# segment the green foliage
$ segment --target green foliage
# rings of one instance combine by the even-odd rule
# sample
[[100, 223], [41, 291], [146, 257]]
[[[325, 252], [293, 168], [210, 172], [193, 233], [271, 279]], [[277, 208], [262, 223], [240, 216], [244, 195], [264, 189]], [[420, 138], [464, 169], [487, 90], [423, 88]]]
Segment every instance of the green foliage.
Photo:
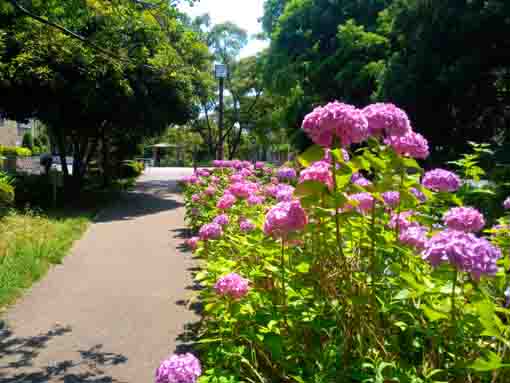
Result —
[[139, 176], [143, 173], [144, 169], [144, 165], [142, 162], [134, 161], [127, 161], [122, 164], [121, 171], [121, 177], [124, 178], [135, 178]]
[[22, 147], [32, 150], [33, 148], [33, 138], [31, 133], [30, 132], [26, 132], [23, 136], [22, 141]]
[[71, 247], [72, 243], [84, 233], [90, 220], [89, 216], [82, 216], [71, 218], [52, 218], [30, 211], [26, 211], [22, 213], [11, 213], [0, 219], [0, 270], [0, 308], [11, 303], [27, 288], [34, 282], [42, 278], [51, 265], [60, 263]]
[[[263, 231], [266, 211], [277, 202], [268, 196], [265, 204], [252, 206], [241, 199], [225, 212], [217, 208], [216, 203], [230, 184], [231, 169], [219, 169], [213, 172], [218, 179], [214, 196], [205, 196], [202, 191], [211, 184], [208, 176], [201, 177], [203, 181], [187, 185], [185, 191], [188, 225], [196, 230], [222, 213], [228, 213], [230, 220], [219, 240], [200, 241], [194, 255], [202, 260], [203, 269], [195, 278], [204, 288], [200, 293], [204, 313], [197, 344], [205, 370], [200, 382], [233, 381], [279, 382], [394, 382], [431, 383], [456, 382], [505, 383], [510, 379], [510, 354], [508, 350], [510, 331], [510, 310], [505, 305], [505, 290], [509, 284], [508, 276], [510, 240], [509, 215], [501, 216], [499, 228], [488, 229], [486, 238], [499, 246], [504, 256], [498, 261], [499, 273], [478, 279], [466, 272], [456, 270], [449, 264], [433, 267], [422, 259], [420, 249], [402, 243], [399, 238], [403, 228], [389, 226], [391, 217], [405, 211], [414, 211], [411, 220], [427, 229], [429, 238], [439, 230], [444, 212], [454, 206], [472, 204], [471, 193], [482, 192], [479, 185], [463, 186], [458, 193], [433, 193], [420, 185], [421, 168], [415, 160], [397, 156], [393, 151], [373, 140], [368, 146], [352, 151], [350, 161], [345, 162], [339, 149], [333, 150], [336, 185], [330, 189], [318, 182], [308, 181], [298, 185], [294, 194], [306, 209], [308, 224], [305, 229], [282, 240], [269, 237]], [[473, 151], [455, 162], [466, 181], [481, 178], [483, 157], [492, 155], [487, 146], [472, 144]], [[214, 287], [218, 278], [234, 271], [251, 282], [248, 295], [236, 299], [219, 295]], [[349, 197], [359, 191], [369, 193], [377, 202], [372, 210], [363, 212], [355, 208], [360, 205]], [[322, 148], [312, 147], [298, 158], [300, 165], [306, 167], [325, 156]], [[392, 210], [383, 203], [382, 193], [386, 191], [400, 191], [400, 203]], [[360, 171], [372, 181], [371, 185], [362, 187], [351, 182], [352, 174]], [[270, 176], [257, 170], [255, 175], [245, 177], [250, 181], [270, 184]], [[246, 234], [239, 229], [241, 219], [249, 219], [256, 224], [256, 229]], [[423, 191], [428, 200], [421, 202], [410, 191], [411, 187]]]
[[0, 216], [1, 216], [5, 208], [11, 205], [14, 201], [14, 189], [12, 185], [12, 178], [5, 173], [0, 170]]
[[0, 155], [2, 155], [8, 157], [28, 157], [32, 156], [32, 152], [30, 149], [22, 147], [15, 147], [1, 146], [0, 144]]
[[[285, 98], [292, 98], [295, 102], [282, 102], [281, 122], [289, 129], [289, 135], [300, 149], [307, 145], [298, 129], [304, 113], [312, 107], [335, 99], [357, 105], [364, 105], [372, 101], [389, 101], [400, 105], [409, 113], [416, 130], [432, 141], [432, 161], [436, 163], [454, 159], [468, 149], [467, 141], [503, 143], [508, 137], [508, 81], [510, 49], [502, 32], [507, 28], [510, 3], [504, 0], [441, 2], [411, 0], [341, 1], [317, 0], [265, 0], [262, 21], [265, 32], [271, 40], [265, 67], [265, 83], [270, 90]], [[301, 89], [303, 96], [294, 99], [296, 89]], [[304, 105], [300, 113], [296, 113], [300, 105]]]

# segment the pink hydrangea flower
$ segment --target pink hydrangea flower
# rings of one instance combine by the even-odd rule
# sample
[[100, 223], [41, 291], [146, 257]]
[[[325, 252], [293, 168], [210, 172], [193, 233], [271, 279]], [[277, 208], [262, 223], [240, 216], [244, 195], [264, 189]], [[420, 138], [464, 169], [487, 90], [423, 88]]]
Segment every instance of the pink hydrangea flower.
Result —
[[244, 181], [246, 182], [238, 182], [231, 185], [228, 189], [229, 192], [239, 198], [248, 198], [249, 196], [258, 192], [258, 186], [256, 183], [252, 182], [248, 182]]
[[[375, 200], [371, 194], [366, 192], [361, 192], [363, 193], [356, 193], [349, 196], [349, 199], [353, 200], [358, 202], [358, 206], [356, 206], [356, 210], [364, 214], [369, 213], [371, 212], [373, 207], [375, 203]], [[345, 209], [352, 209], [352, 206], [348, 204]]]
[[411, 157], [421, 159], [426, 159], [429, 155], [429, 148], [427, 140], [420, 134], [411, 131], [403, 136], [389, 136], [384, 140], [385, 144], [390, 145], [395, 151], [399, 155]]
[[224, 296], [229, 296], [235, 299], [239, 299], [246, 295], [249, 289], [249, 281], [246, 279], [235, 273], [230, 274], [226, 275], [219, 278], [214, 287], [217, 293]]
[[273, 173], [273, 169], [270, 167], [267, 167], [263, 168], [263, 171], [265, 175], [272, 175]]
[[503, 207], [508, 210], [509, 208], [510, 210], [510, 197], [508, 197], [508, 199], [507, 197], [503, 203]]
[[453, 192], [459, 189], [461, 185], [461, 181], [459, 177], [454, 173], [443, 169], [435, 169], [425, 173], [422, 181], [422, 185], [428, 189], [433, 191], [440, 192]]
[[216, 205], [218, 209], [226, 210], [233, 206], [237, 200], [235, 196], [230, 193], [224, 193], [224, 195], [218, 200], [217, 205]]
[[316, 181], [324, 184], [331, 190], [333, 187], [333, 178], [331, 170], [330, 171], [331, 166], [328, 162], [324, 161], [317, 161], [307, 168], [302, 171], [301, 172], [299, 180], [299, 183], [302, 183], [306, 181]]
[[249, 232], [255, 229], [256, 225], [249, 220], [245, 219], [240, 221], [240, 230], [244, 232]]
[[420, 250], [423, 250], [427, 241], [427, 229], [419, 225], [414, 225], [406, 228], [401, 231], [399, 235], [399, 241], [402, 243]]
[[282, 201], [291, 201], [292, 199], [295, 188], [292, 186], [284, 184], [280, 184], [277, 188], [278, 189], [276, 193], [276, 199], [281, 202]]
[[295, 200], [290, 202], [281, 202], [269, 210], [265, 217], [264, 232], [268, 235], [276, 237], [286, 237], [289, 233], [302, 230], [306, 225], [308, 221], [306, 214], [299, 201]]
[[479, 280], [482, 275], [495, 275], [497, 271], [497, 261], [501, 256], [501, 252], [484, 238], [479, 238], [472, 234], [461, 231], [447, 229], [436, 234], [427, 242], [423, 254], [423, 259], [435, 267], [443, 263], [451, 263], [457, 270], [471, 273], [472, 279]]
[[198, 247], [198, 243], [200, 239], [199, 237], [195, 236], [191, 238], [190, 238], [185, 241], [185, 243], [190, 249], [194, 251]]
[[360, 173], [358, 172], [355, 173], [354, 172], [351, 178], [351, 182], [355, 184], [360, 186], [365, 187], [372, 185], [373, 184]]
[[411, 211], [406, 211], [398, 213], [393, 213], [391, 216], [390, 221], [388, 226], [393, 229], [395, 229], [398, 227], [400, 231], [406, 230], [407, 228], [418, 225], [417, 224], [417, 223], [410, 221], [409, 218], [413, 216], [415, 212]]
[[163, 361], [157, 370], [156, 373], [155, 383], [196, 383], [197, 380], [202, 374], [200, 362], [195, 356], [189, 353], [181, 355], [174, 355]]
[[199, 232], [200, 239], [206, 241], [204, 240], [216, 239], [220, 238], [223, 234], [223, 232], [222, 228], [219, 224], [215, 223], [204, 224], [200, 229]]
[[210, 176], [210, 174], [209, 170], [205, 169], [197, 169], [196, 174], [201, 177], [206, 177]]
[[481, 230], [485, 225], [485, 220], [482, 214], [476, 209], [469, 207], [458, 207], [450, 209], [446, 212], [443, 218], [444, 223], [451, 229], [456, 230], [468, 232], [477, 232]]
[[400, 199], [400, 193], [396, 191], [388, 191], [382, 193], [382, 197], [385, 203], [389, 206], [393, 208], [397, 207], [399, 205]]
[[214, 186], [210, 186], [206, 188], [203, 193], [208, 196], [213, 196], [216, 192], [216, 188]]
[[255, 169], [263, 169], [265, 165], [265, 163], [261, 161], [257, 161], [255, 164]]
[[224, 226], [228, 225], [230, 220], [229, 219], [228, 215], [224, 214], [221, 214], [214, 218], [213, 223], [215, 223], [221, 226]]
[[194, 203], [195, 201], [195, 203], [200, 201], [201, 200], [201, 196], [198, 194], [193, 194], [191, 198]]
[[337, 137], [342, 146], [347, 146], [353, 143], [360, 143], [368, 138], [368, 122], [362, 111], [353, 106], [335, 101], [327, 104], [323, 107], [318, 107], [305, 117], [302, 126], [302, 128], [312, 140], [316, 144], [326, 147], [331, 147], [335, 136]]
[[236, 183], [242, 183], [244, 180], [244, 176], [242, 174], [238, 173], [231, 175], [230, 178], [230, 182], [235, 184]]
[[387, 136], [403, 136], [407, 134], [411, 131], [411, 125], [407, 114], [401, 109], [390, 103], [376, 103], [365, 107], [362, 111], [368, 121], [368, 127], [371, 135], [382, 135], [383, 133]]
[[247, 200], [248, 205], [252, 206], [257, 205], [264, 203], [265, 199], [265, 197], [263, 196], [254, 195], [250, 195]]

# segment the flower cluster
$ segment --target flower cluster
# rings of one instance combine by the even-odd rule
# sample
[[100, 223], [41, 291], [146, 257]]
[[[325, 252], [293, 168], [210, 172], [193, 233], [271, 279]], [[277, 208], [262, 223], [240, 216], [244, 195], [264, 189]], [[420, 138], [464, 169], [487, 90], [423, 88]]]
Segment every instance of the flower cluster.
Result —
[[213, 223], [215, 223], [221, 226], [225, 226], [229, 224], [230, 221], [228, 215], [224, 214], [221, 214], [214, 218]]
[[[371, 212], [373, 207], [374, 207], [375, 201], [373, 197], [370, 193], [362, 192], [363, 193], [358, 193], [350, 195], [349, 199], [357, 202], [356, 210], [364, 214]], [[348, 204], [345, 209], [352, 209], [352, 205]]]
[[355, 173], [353, 173], [351, 177], [351, 182], [359, 186], [366, 187], [371, 185], [373, 184], [360, 173], [358, 172]]
[[440, 192], [453, 192], [459, 189], [461, 185], [461, 181], [459, 177], [454, 173], [443, 169], [436, 169], [426, 172], [422, 180], [422, 185], [428, 189], [433, 191]]
[[384, 143], [392, 147], [399, 155], [411, 157], [421, 159], [426, 159], [429, 155], [429, 148], [427, 140], [420, 134], [410, 131], [406, 135], [402, 136], [393, 136], [387, 137], [384, 141]]
[[241, 298], [247, 294], [249, 287], [249, 281], [235, 273], [230, 273], [230, 274], [223, 276], [219, 278], [214, 287], [217, 293], [224, 296], [229, 296], [235, 299]]
[[242, 220], [241, 220], [239, 225], [242, 232], [249, 232], [254, 230], [256, 226], [255, 225], [254, 223], [249, 220], [245, 219], [244, 219]]
[[226, 193], [218, 200], [217, 204], [217, 208], [220, 209], [225, 210], [230, 208], [234, 205], [237, 200], [235, 196], [230, 193]]
[[497, 261], [501, 256], [501, 252], [484, 238], [479, 238], [472, 234], [457, 230], [447, 229], [436, 234], [426, 243], [423, 258], [433, 266], [437, 266], [443, 263], [450, 263], [460, 271], [470, 272], [474, 280], [479, 280], [482, 275], [494, 275], [497, 271]]
[[507, 197], [503, 203], [503, 207], [508, 210], [509, 208], [510, 210], [510, 197], [508, 197], [508, 199]]
[[265, 218], [264, 228], [264, 232], [268, 235], [276, 237], [286, 237], [289, 233], [302, 230], [304, 228], [308, 221], [306, 214], [299, 201], [295, 200], [290, 202], [281, 202], [270, 209]]
[[301, 128], [307, 133], [314, 143], [326, 147], [331, 147], [336, 138], [342, 146], [347, 146], [353, 143], [359, 143], [367, 139], [369, 134], [368, 129], [368, 122], [362, 111], [353, 106], [335, 101], [327, 104], [323, 107], [318, 107], [305, 117]]
[[400, 193], [396, 191], [389, 191], [382, 193], [382, 197], [386, 205], [390, 207], [394, 208], [398, 206], [400, 202]]
[[427, 234], [428, 232], [426, 228], [422, 226], [415, 224], [417, 225], [411, 225], [405, 228], [400, 232], [399, 237], [399, 241], [402, 243], [415, 248], [419, 250], [423, 250], [427, 242]]
[[247, 198], [251, 195], [257, 193], [259, 188], [257, 184], [252, 182], [236, 182], [231, 185], [228, 189], [229, 192], [235, 196], [239, 198]]
[[205, 240], [216, 239], [220, 238], [223, 234], [223, 232], [222, 228], [219, 224], [215, 223], [210, 223], [202, 226], [199, 231], [199, 235], [201, 240]]
[[277, 170], [277, 175], [278, 179], [283, 180], [292, 180], [296, 178], [297, 177], [297, 173], [295, 169], [287, 167], [282, 167]]
[[390, 103], [376, 103], [365, 107], [362, 111], [368, 121], [369, 131], [371, 135], [380, 135], [384, 134], [387, 136], [403, 136], [407, 134], [411, 131], [411, 125], [407, 114], [401, 109]]
[[202, 373], [199, 360], [193, 355], [189, 353], [181, 355], [174, 355], [163, 361], [157, 370], [156, 373], [155, 383], [195, 383]]
[[453, 208], [446, 212], [443, 218], [444, 223], [451, 229], [456, 230], [468, 232], [477, 232], [481, 230], [485, 225], [485, 220], [482, 214], [477, 210], [473, 208], [469, 207], [457, 207]]
[[301, 171], [299, 179], [299, 183], [302, 183], [306, 181], [316, 181], [322, 183], [328, 187], [328, 189], [333, 189], [333, 178], [331, 170], [330, 171], [331, 166], [328, 162], [324, 161], [317, 161], [307, 168]]
[[196, 250], [196, 249], [198, 246], [198, 242], [200, 239], [200, 238], [195, 236], [195, 237], [190, 238], [185, 241], [185, 244], [192, 250]]

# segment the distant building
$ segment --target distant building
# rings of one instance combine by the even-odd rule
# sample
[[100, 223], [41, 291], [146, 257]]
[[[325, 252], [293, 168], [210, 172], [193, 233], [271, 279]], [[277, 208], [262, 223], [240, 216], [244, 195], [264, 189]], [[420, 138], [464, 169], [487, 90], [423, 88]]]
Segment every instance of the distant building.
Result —
[[8, 120], [0, 116], [0, 145], [7, 146], [21, 146], [22, 144], [23, 137], [26, 132], [32, 132], [33, 128], [35, 124], [35, 120], [30, 120], [26, 123], [17, 122], [12, 120]]

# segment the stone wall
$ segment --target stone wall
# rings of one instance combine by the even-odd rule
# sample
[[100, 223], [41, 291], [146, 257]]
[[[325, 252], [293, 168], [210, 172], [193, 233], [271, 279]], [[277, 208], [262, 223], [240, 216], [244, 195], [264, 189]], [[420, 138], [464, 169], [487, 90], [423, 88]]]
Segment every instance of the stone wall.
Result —
[[16, 121], [6, 120], [0, 120], [0, 145], [7, 146], [16, 146], [17, 140], [18, 139], [17, 132], [17, 125]]

